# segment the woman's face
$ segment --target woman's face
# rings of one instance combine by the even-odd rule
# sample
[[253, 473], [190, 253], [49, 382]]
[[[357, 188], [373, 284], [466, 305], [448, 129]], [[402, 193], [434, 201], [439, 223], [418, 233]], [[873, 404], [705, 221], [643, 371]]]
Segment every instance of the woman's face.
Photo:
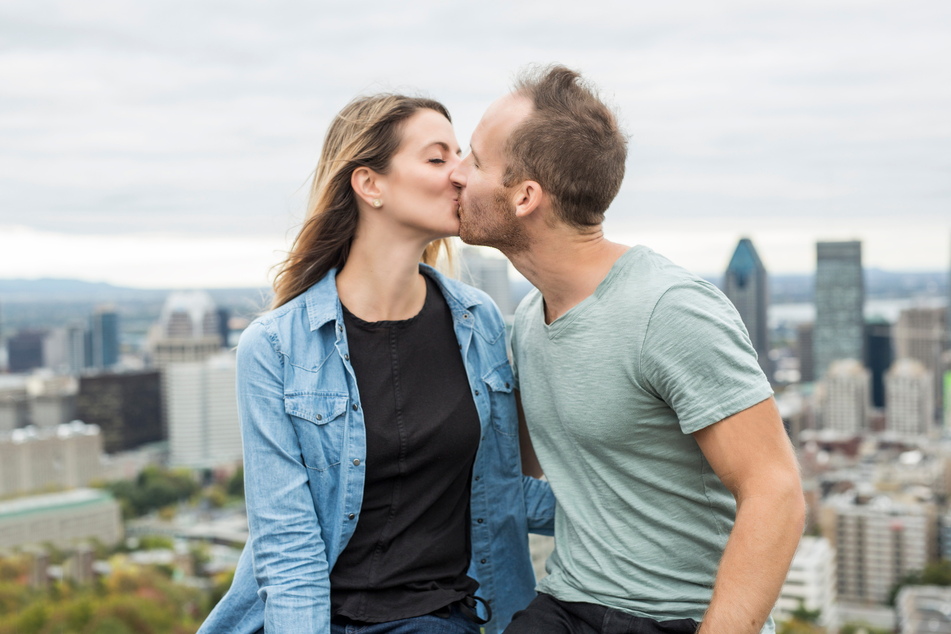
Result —
[[460, 151], [451, 123], [442, 115], [434, 110], [424, 109], [417, 112], [403, 123], [401, 146], [392, 159], [388, 173], [379, 177], [383, 206], [381, 211], [402, 227], [418, 230], [429, 240], [458, 235], [459, 228], [458, 205], [458, 192], [450, 180], [450, 174], [460, 161]]

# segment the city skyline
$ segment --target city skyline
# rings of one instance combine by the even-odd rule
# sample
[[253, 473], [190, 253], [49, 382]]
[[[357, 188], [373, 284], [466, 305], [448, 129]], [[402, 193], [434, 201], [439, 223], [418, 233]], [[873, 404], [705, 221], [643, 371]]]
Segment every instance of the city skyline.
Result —
[[5, 3], [0, 12], [0, 278], [67, 277], [141, 287], [184, 288], [266, 286], [269, 268], [281, 260], [302, 215], [308, 179], [331, 115], [356, 94], [386, 90], [418, 91], [446, 102], [463, 149], [485, 106], [509, 89], [514, 72], [531, 62], [559, 62], [583, 71], [616, 107], [631, 141], [626, 180], [604, 226], [609, 239], [647, 245], [698, 274], [722, 272], [739, 237], [753, 239], [768, 270], [778, 274], [811, 271], [817, 241], [862, 240], [865, 266], [890, 270], [946, 270], [951, 260], [951, 189], [947, 178], [951, 148], [951, 5], [934, 0], [907, 6], [892, 2], [760, 3], [732, 0], [712, 5], [691, 0], [670, 7], [641, 2], [551, 3], [510, 7], [494, 0], [474, 7], [415, 0], [410, 11], [372, 0], [357, 15], [342, 5], [232, 3], [226, 11], [200, 3], [84, 3], [81, 9], [59, 0]]

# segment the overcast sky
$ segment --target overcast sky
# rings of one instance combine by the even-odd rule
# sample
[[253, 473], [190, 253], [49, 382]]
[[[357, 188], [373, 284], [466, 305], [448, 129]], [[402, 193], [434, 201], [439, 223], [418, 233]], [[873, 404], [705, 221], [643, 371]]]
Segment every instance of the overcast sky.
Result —
[[516, 70], [531, 62], [560, 62], [584, 72], [618, 110], [631, 140], [626, 181], [608, 215], [607, 234], [620, 242], [647, 244], [698, 274], [721, 273], [739, 237], [750, 236], [771, 273], [813, 271], [816, 239], [862, 239], [866, 266], [898, 270], [942, 270], [951, 265], [951, 1], [742, 0], [527, 2], [409, 0], [405, 2], [223, 1], [0, 0], [0, 277], [67, 277], [151, 287], [254, 286], [267, 284], [268, 267], [280, 260], [302, 217], [305, 187], [331, 116], [356, 94], [387, 90], [419, 92], [443, 101], [451, 110], [463, 148], [486, 104], [507, 91]]

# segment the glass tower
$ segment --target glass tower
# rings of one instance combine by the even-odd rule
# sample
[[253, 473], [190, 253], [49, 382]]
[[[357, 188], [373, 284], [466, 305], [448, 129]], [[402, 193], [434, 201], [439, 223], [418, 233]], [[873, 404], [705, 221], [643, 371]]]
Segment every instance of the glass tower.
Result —
[[821, 379], [833, 361], [843, 359], [864, 360], [864, 284], [861, 257], [861, 242], [857, 241], [841, 242], [818, 242], [815, 296], [816, 314], [813, 343], [814, 373], [817, 380]]
[[734, 305], [746, 327], [760, 364], [767, 376], [771, 378], [769, 367], [769, 347], [767, 318], [768, 296], [767, 273], [750, 239], [744, 237], [739, 242], [726, 270], [724, 278], [724, 292]]

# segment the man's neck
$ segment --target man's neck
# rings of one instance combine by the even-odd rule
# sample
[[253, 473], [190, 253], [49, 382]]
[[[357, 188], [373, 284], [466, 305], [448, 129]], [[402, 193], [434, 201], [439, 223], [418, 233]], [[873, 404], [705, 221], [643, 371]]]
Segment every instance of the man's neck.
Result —
[[609, 241], [604, 238], [602, 229], [598, 227], [596, 231], [585, 233], [564, 229], [559, 229], [534, 237], [530, 247], [520, 252], [506, 254], [519, 272], [523, 275], [541, 292], [544, 299], [546, 324], [552, 322], [591, 295], [605, 278], [618, 258], [628, 250], [627, 246]]

